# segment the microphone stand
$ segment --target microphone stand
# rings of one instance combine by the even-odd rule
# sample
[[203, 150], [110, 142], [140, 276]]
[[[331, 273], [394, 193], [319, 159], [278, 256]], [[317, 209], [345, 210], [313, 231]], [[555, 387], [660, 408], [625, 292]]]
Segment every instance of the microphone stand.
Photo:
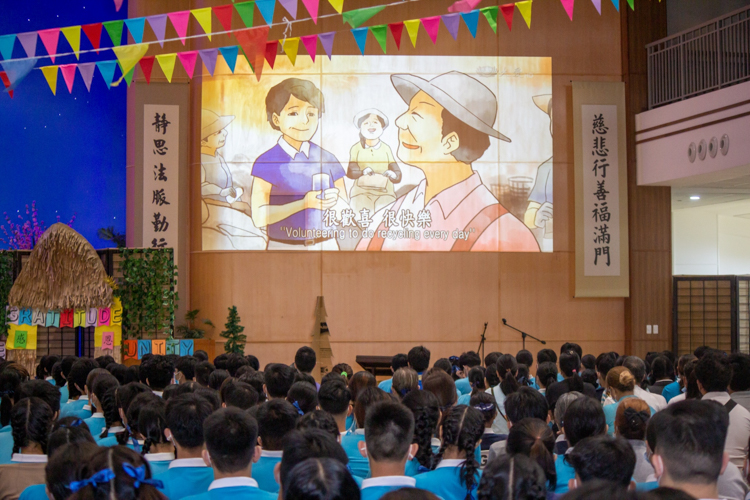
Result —
[[486, 336], [486, 331], [488, 324], [489, 323], [485, 322], [484, 327], [484, 329], [481, 335], [481, 338], [479, 346], [477, 352], [478, 353], [479, 353], [481, 349], [481, 362], [483, 365], [484, 361], [485, 354], [484, 352], [485, 348]]
[[508, 327], [518, 332], [522, 335], [523, 348], [525, 351], [525, 347], [526, 337], [529, 337], [539, 342], [544, 345], [546, 345], [546, 341], [541, 340], [521, 330], [516, 328], [509, 324], [507, 322], [505, 318], [502, 318], [502, 322], [504, 326]]

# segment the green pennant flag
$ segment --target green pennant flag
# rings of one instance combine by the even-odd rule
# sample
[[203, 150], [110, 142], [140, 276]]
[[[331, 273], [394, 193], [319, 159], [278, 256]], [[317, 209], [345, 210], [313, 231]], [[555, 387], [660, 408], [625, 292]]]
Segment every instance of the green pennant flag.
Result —
[[358, 9], [350, 11], [344, 12], [342, 16], [344, 23], [349, 23], [354, 28], [358, 27], [380, 12], [386, 7], [384, 5]]
[[235, 4], [235, 8], [240, 16], [245, 26], [249, 28], [253, 26], [254, 9], [255, 3], [254, 1], [248, 1]]
[[387, 39], [387, 25], [381, 25], [375, 26], [369, 28], [371, 33], [375, 38], [379, 44], [384, 54], [386, 53]]
[[136, 68], [132, 67], [129, 72], [127, 72], [124, 76], [124, 78], [129, 88], [131, 84], [133, 79], [134, 73], [134, 69]]
[[630, 5], [631, 10], [634, 10], [634, 0], [627, 0], [628, 2], [629, 7]]
[[491, 6], [490, 7], [486, 7], [479, 9], [486, 18], [488, 23], [494, 32], [496, 33], [497, 27], [498, 6]]
[[117, 20], [104, 22], [102, 24], [105, 28], [114, 46], [120, 46], [122, 37], [123, 30], [124, 20]]

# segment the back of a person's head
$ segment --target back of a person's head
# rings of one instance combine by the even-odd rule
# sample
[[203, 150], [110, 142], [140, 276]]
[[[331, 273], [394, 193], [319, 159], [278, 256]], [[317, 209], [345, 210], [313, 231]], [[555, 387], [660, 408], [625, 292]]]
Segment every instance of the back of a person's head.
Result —
[[400, 368], [394, 373], [392, 381], [391, 393], [398, 395], [399, 398], [403, 398], [408, 392], [419, 389], [419, 375], [414, 369], [406, 367], [407, 368]]
[[434, 363], [433, 368], [437, 368], [443, 371], [449, 375], [452, 375], [453, 371], [453, 366], [450, 361], [446, 358], [440, 358]]
[[249, 361], [242, 355], [238, 353], [230, 353], [226, 360], [226, 366], [225, 368], [230, 374], [233, 377], [237, 376], [237, 372], [240, 368], [245, 366], [249, 366]]
[[130, 402], [127, 408], [127, 412], [125, 414], [127, 422], [133, 431], [137, 431], [141, 411], [146, 407], [152, 404], [159, 404], [159, 402], [163, 403], [163, 400], [150, 391], [137, 394]]
[[650, 492], [637, 493], [624, 488], [619, 484], [609, 481], [594, 479], [578, 485], [576, 488], [559, 497], [562, 500], [598, 500], [602, 499], [611, 500], [651, 500]]
[[628, 368], [624, 366], [615, 367], [609, 370], [606, 380], [607, 385], [610, 389], [614, 389], [622, 393], [633, 391], [635, 387], [638, 383], [637, 379]]
[[258, 359], [255, 355], [251, 354], [247, 354], [243, 357], [248, 361], [250, 367], [257, 371], [260, 370], [260, 363]]
[[566, 438], [570, 446], [574, 446], [580, 441], [588, 437], [597, 436], [607, 432], [607, 428], [606, 419], [600, 402], [588, 397], [580, 397], [570, 404], [564, 415], [562, 423]]
[[368, 387], [379, 387], [375, 376], [371, 373], [367, 371], [359, 371], [347, 377], [347, 383], [352, 396], [352, 400], [356, 401], [361, 391]]
[[651, 370], [651, 379], [652, 383], [662, 380], [668, 379], [673, 380], [675, 375], [673, 363], [665, 356], [659, 355], [653, 359], [650, 366]]
[[609, 352], [605, 353], [601, 353], [596, 359], [595, 368], [599, 376], [605, 381], [608, 373], [615, 366], [616, 358], [612, 353]]
[[732, 368], [732, 377], [729, 386], [733, 392], [750, 391], [750, 355], [742, 353], [734, 353], [728, 356], [728, 360]]
[[404, 406], [394, 401], [383, 401], [373, 405], [368, 409], [365, 420], [365, 437], [368, 457], [375, 461], [382, 462], [398, 462], [404, 459], [409, 451], [414, 435], [414, 417], [410, 410]]
[[485, 390], [485, 378], [486, 368], [479, 366], [477, 366], [470, 369], [468, 373], [467, 378], [469, 382], [472, 389], [472, 393]]
[[345, 467], [348, 463], [348, 456], [335, 437], [320, 429], [309, 429], [302, 431], [296, 430], [290, 433], [284, 438], [282, 456], [279, 473], [281, 485], [285, 483], [290, 472], [296, 465], [310, 458], [330, 458], [340, 461]]
[[730, 384], [732, 377], [732, 366], [725, 355], [717, 353], [711, 353], [703, 356], [698, 362], [695, 368], [695, 373], [697, 380], [706, 392], [726, 392]]
[[395, 355], [391, 359], [391, 368], [393, 372], [394, 372], [400, 368], [408, 367], [408, 358], [407, 354], [400, 353]]
[[477, 353], [473, 351], [469, 351], [461, 354], [459, 358], [459, 363], [462, 368], [467, 367], [472, 368], [472, 367], [481, 365], [481, 359]]
[[222, 403], [227, 407], [232, 406], [245, 410], [257, 405], [259, 398], [259, 394], [253, 387], [246, 383], [231, 378], [224, 381], [219, 392]]
[[701, 359], [704, 355], [713, 351], [713, 348], [712, 348], [708, 346], [704, 345], [696, 348], [695, 349], [693, 353], [694, 355], [697, 359]]
[[185, 380], [193, 380], [195, 377], [195, 369], [199, 362], [198, 359], [193, 356], [183, 356], [178, 359], [175, 363], [175, 370], [183, 374]]
[[494, 421], [498, 413], [498, 409], [496, 400], [492, 394], [485, 392], [478, 392], [470, 396], [470, 406], [480, 411], [484, 417], [485, 425], [491, 425]]
[[625, 439], [617, 437], [613, 438], [607, 435], [602, 435], [586, 438], [577, 443], [570, 453], [566, 454], [566, 459], [575, 470], [577, 477], [584, 483], [590, 480], [597, 479], [612, 481], [626, 488], [630, 485], [636, 462], [636, 457], [632, 447]]
[[118, 388], [116, 392], [116, 404], [119, 409], [121, 409], [126, 417], [131, 403], [139, 394], [146, 393], [152, 394], [150, 390], [146, 385], [139, 382], [131, 382]]
[[215, 391], [219, 391], [222, 385], [227, 379], [231, 378], [230, 374], [227, 370], [223, 369], [216, 369], [209, 374], [208, 379], [208, 388], [209, 388]]
[[299, 348], [295, 356], [294, 364], [298, 371], [305, 373], [311, 373], [316, 365], [316, 353], [310, 346], [304, 346]]
[[477, 500], [545, 500], [547, 479], [541, 467], [532, 459], [523, 455], [500, 455], [486, 465], [480, 480], [477, 493]]
[[61, 394], [59, 389], [55, 386], [44, 380], [29, 380], [19, 385], [16, 394], [16, 399], [18, 400], [29, 397], [36, 397], [42, 400], [49, 405], [53, 412], [58, 412], [60, 409], [60, 404]]
[[112, 363], [105, 368], [118, 380], [120, 386], [136, 380], [133, 375], [129, 368], [124, 365], [116, 363]]
[[514, 356], [507, 354], [503, 354], [498, 359], [496, 363], [496, 368], [498, 376], [500, 380], [500, 387], [503, 393], [507, 396], [516, 391], [520, 386], [516, 378], [518, 367], [518, 363]]
[[[76, 490], [70, 498], [76, 500], [163, 500], [167, 498], [156, 488], [160, 483], [152, 479], [151, 470], [145, 459], [132, 450], [124, 446], [99, 448], [81, 468], [80, 476], [82, 480], [71, 489]], [[101, 472], [105, 470], [109, 471], [109, 475]]]
[[692, 354], [687, 354], [680, 356], [680, 357], [677, 364], [677, 371], [679, 375], [683, 375], [684, 373], [684, 369], [685, 365], [689, 362], [698, 359]]
[[516, 423], [510, 428], [506, 445], [507, 453], [512, 456], [517, 455], [525, 455], [536, 461], [544, 472], [550, 485], [555, 485], [557, 480], [554, 451], [556, 440], [555, 435], [544, 420], [533, 418], [526, 418]]
[[[77, 443], [86, 443], [97, 444], [87, 425], [81, 419], [73, 422], [74, 426], [69, 425], [61, 426], [57, 428], [53, 424], [53, 429], [49, 436], [47, 446], [47, 454], [50, 458], [61, 448], [67, 445]], [[60, 423], [60, 421], [56, 421], [56, 425]]]
[[651, 415], [650, 408], [646, 402], [639, 398], [628, 398], [622, 400], [617, 408], [615, 419], [615, 434], [629, 440], [644, 440], [645, 438], [647, 425]]
[[538, 351], [536, 359], [537, 359], [537, 365], [541, 365], [541, 363], [548, 362], [556, 363], [558, 358], [556, 353], [553, 349], [544, 349]]
[[442, 440], [439, 454], [442, 458], [446, 450], [453, 449], [463, 460], [465, 456], [465, 461], [460, 471], [461, 485], [467, 489], [467, 498], [471, 497], [469, 493], [477, 483], [475, 475], [480, 466], [475, 458], [474, 451], [482, 437], [485, 429], [484, 418], [479, 410], [465, 405], [458, 405], [446, 410], [441, 424]]
[[[486, 367], [492, 364], [496, 364], [497, 360], [503, 353], [497, 351], [493, 351], [486, 355], [484, 360], [485, 362], [485, 367]], [[532, 361], [533, 363], [533, 358]]]
[[146, 381], [146, 383], [152, 390], [159, 391], [163, 391], [166, 386], [170, 384], [174, 375], [175, 366], [166, 356], [158, 355], [154, 355], [141, 365], [142, 378]]
[[277, 363], [266, 366], [264, 373], [266, 391], [271, 398], [285, 398], [289, 390], [294, 383], [295, 370], [287, 365]]
[[79, 358], [72, 365], [67, 378], [68, 379], [69, 395], [70, 399], [76, 399], [83, 393], [89, 373], [98, 367], [94, 360], [87, 358]]
[[424, 376], [422, 382], [423, 390], [431, 392], [438, 398], [441, 408], [446, 408], [456, 403], [457, 399], [456, 388], [455, 383], [451, 376], [439, 369], [434, 371], [430, 371], [428, 375]]
[[580, 392], [576, 391], [572, 391], [563, 394], [557, 399], [555, 407], [553, 411], [553, 416], [556, 424], [561, 428], [564, 417], [565, 413], [572, 402], [579, 398], [585, 396]]
[[419, 463], [423, 466], [429, 469], [433, 468], [434, 455], [431, 445], [431, 439], [437, 430], [440, 417], [440, 408], [438, 399], [434, 394], [428, 391], [412, 391], [403, 398], [402, 404], [412, 412], [415, 421], [414, 442], [419, 445], [416, 457]]
[[516, 360], [519, 364], [523, 364], [530, 368], [533, 364], [533, 359], [534, 361], [533, 355], [530, 351], [523, 349], [516, 354]]
[[346, 363], [338, 363], [332, 368], [332, 372], [337, 373], [344, 377], [349, 382], [354, 374], [354, 371], [350, 365]]
[[81, 480], [80, 474], [81, 464], [85, 464], [100, 449], [91, 437], [91, 441], [66, 443], [49, 455], [48, 463], [45, 467], [45, 479], [47, 490], [54, 500], [66, 500], [72, 493], [70, 487], [71, 483]]
[[313, 411], [318, 407], [318, 401], [317, 390], [315, 385], [307, 382], [295, 382], [290, 389], [287, 395], [287, 401], [292, 404], [300, 415], [300, 416]]
[[346, 466], [337, 460], [329, 458], [310, 458], [298, 464], [293, 468], [282, 486], [284, 493], [284, 500], [360, 500], [360, 489]]
[[195, 394], [185, 394], [171, 398], [166, 404], [166, 422], [173, 440], [181, 447], [190, 449], [199, 448], [204, 444], [203, 429], [204, 422], [214, 410], [211, 404], [203, 398]]
[[635, 356], [626, 356], [623, 361], [622, 366], [628, 369], [636, 380], [636, 385], [639, 385], [644, 379], [646, 375], [646, 365], [644, 361], [639, 357]]
[[331, 380], [321, 384], [318, 394], [318, 399], [321, 409], [335, 416], [338, 416], [347, 413], [351, 402], [351, 393], [345, 382], [338, 380]]
[[585, 369], [596, 370], [596, 357], [591, 354], [587, 354], [581, 357], [581, 363], [582, 365]]
[[131, 428], [137, 429], [138, 433], [144, 438], [144, 443], [142, 449], [143, 454], [152, 452], [152, 446], [168, 443], [167, 437], [165, 431], [167, 427], [166, 412], [166, 403], [162, 398], [156, 397], [141, 408], [138, 414], [137, 422], [132, 422]]
[[407, 355], [409, 366], [417, 372], [421, 373], [427, 370], [430, 365], [430, 358], [431, 354], [429, 350], [423, 346], [416, 346], [411, 349]]
[[194, 368], [194, 373], [196, 382], [205, 387], [209, 387], [209, 378], [212, 372], [216, 369], [214, 365], [207, 361], [202, 361], [197, 363]]
[[583, 356], [583, 351], [579, 344], [570, 342], [566, 342], [561, 346], [560, 351], [561, 354], [565, 352], [573, 351], [578, 355], [579, 359]]
[[404, 487], [387, 493], [379, 498], [382, 500], [441, 500], [436, 495], [426, 490], [416, 488]]
[[391, 401], [391, 397], [378, 387], [365, 387], [359, 394], [354, 404], [354, 415], [358, 428], [364, 428], [366, 415], [369, 408], [376, 403], [380, 401]]
[[711, 484], [716, 482], [721, 472], [724, 449], [729, 423], [729, 416], [725, 408], [713, 401], [687, 400], [672, 404], [665, 409], [658, 412], [650, 419], [647, 430], [649, 444], [654, 454], [662, 460], [665, 472], [673, 481], [697, 484]]
[[530, 387], [521, 387], [515, 392], [507, 396], [505, 403], [505, 411], [509, 421], [513, 424], [525, 418], [536, 418], [542, 420], [546, 420], [548, 413], [548, 406], [545, 397], [538, 391]]
[[579, 355], [573, 350], [565, 351], [560, 354], [559, 365], [561, 373], [566, 377], [571, 377], [580, 373], [581, 364]]
[[255, 454], [258, 432], [258, 425], [255, 419], [246, 412], [237, 408], [222, 408], [209, 415], [204, 422], [204, 434], [205, 446], [211, 460], [212, 466], [220, 472], [226, 474], [239, 472], [245, 470], [251, 463]]
[[22, 399], [13, 406], [10, 415], [10, 422], [13, 441], [13, 453], [20, 453], [22, 449], [34, 443], [38, 444], [45, 454], [47, 450], [47, 444], [50, 430], [53, 424], [54, 414], [48, 404], [41, 399], [36, 397], [28, 397]]
[[308, 413], [298, 419], [295, 427], [297, 431], [313, 430], [311, 429], [321, 430], [331, 435], [334, 439], [338, 439], [340, 436], [340, 432], [335, 418], [328, 412], [321, 410], [315, 410]]
[[264, 450], [281, 450], [284, 437], [295, 428], [299, 414], [295, 407], [287, 401], [282, 399], [276, 399], [264, 403], [257, 408], [256, 416], [261, 445]]
[[539, 364], [537, 368], [536, 377], [536, 381], [538, 385], [542, 388], [547, 388], [553, 383], [557, 381], [558, 371], [556, 364], [552, 362], [547, 361]]

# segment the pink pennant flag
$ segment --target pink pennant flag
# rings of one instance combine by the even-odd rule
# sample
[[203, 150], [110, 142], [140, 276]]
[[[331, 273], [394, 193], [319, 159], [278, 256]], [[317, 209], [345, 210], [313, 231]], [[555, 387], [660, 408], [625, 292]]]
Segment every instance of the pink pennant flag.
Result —
[[62, 74], [69, 92], [72, 93], [73, 84], [74, 82], [77, 65], [75, 64], [68, 64], [64, 65], [60, 65], [59, 68]]
[[330, 33], [319, 34], [318, 37], [323, 47], [326, 54], [331, 61], [332, 53], [333, 43], [336, 32], [328, 32]]
[[33, 57], [35, 56], [37, 41], [37, 32], [35, 31], [33, 32], [21, 33], [16, 35], [17, 39], [19, 40], [23, 47], [28, 57]]
[[190, 14], [189, 9], [184, 11], [172, 12], [167, 14], [175, 29], [183, 45], [185, 45], [185, 38], [187, 34], [188, 22], [189, 22]]
[[307, 35], [309, 36], [304, 36], [300, 38], [308, 52], [314, 63], [315, 60], [317, 47], [317, 43], [318, 35]]
[[561, 0], [561, 2], [563, 6], [571, 21], [573, 20], [574, 0]]
[[93, 79], [94, 73], [96, 66], [96, 62], [90, 62], [88, 63], [82, 63], [78, 64], [78, 69], [81, 75], [86, 86], [88, 91], [90, 91], [90, 87]]
[[301, 0], [310, 14], [315, 24], [317, 24], [318, 15], [319, 7], [319, 0]]
[[189, 77], [191, 79], [193, 78], [197, 57], [197, 51], [193, 50], [195, 51], [190, 51], [177, 53], [178, 57]]
[[597, 10], [600, 16], [601, 14], [601, 0], [592, 0], [592, 2]]
[[297, 17], [298, 0], [279, 0], [279, 2], [290, 15], [294, 19], [298, 18]]
[[123, 2], [123, 0], [114, 0], [115, 7], [117, 13], [121, 9]]
[[38, 35], [42, 42], [49, 55], [52, 62], [54, 63], [55, 59], [55, 55], [57, 52], [57, 48], [60, 30], [59, 28], [55, 28], [51, 29], [43, 30], [38, 31]]
[[434, 16], [432, 17], [422, 18], [421, 21], [434, 45], [437, 39], [440, 23], [440, 16]]
[[474, 10], [481, 1], [482, 0], [459, 0], [448, 7], [448, 11], [452, 13], [460, 12], [466, 13]]

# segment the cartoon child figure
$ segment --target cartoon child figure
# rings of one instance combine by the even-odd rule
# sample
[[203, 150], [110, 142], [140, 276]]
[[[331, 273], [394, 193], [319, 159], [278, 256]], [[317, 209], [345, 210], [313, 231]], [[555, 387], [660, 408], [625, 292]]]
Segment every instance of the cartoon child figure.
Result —
[[[543, 251], [552, 251], [553, 221], [553, 158], [551, 157], [538, 167], [537, 174], [528, 199], [528, 205], [524, 217], [525, 224], [532, 230]], [[553, 134], [552, 121], [552, 98], [550, 94], [533, 96], [533, 102], [538, 108], [549, 116], [550, 122], [549, 133]]]
[[382, 112], [376, 109], [367, 109], [357, 114], [354, 118], [354, 124], [359, 130], [361, 140], [351, 147], [347, 176], [356, 181], [350, 193], [351, 205], [354, 211], [359, 214], [362, 209], [367, 209], [371, 214], [396, 200], [394, 184], [400, 182], [402, 177], [402, 173], [395, 159], [391, 148], [380, 139], [385, 129], [389, 124], [387, 116]]
[[276, 145], [259, 156], [255, 162], [252, 171], [254, 178], [251, 197], [253, 219], [257, 226], [267, 228], [268, 240], [267, 250], [338, 250], [338, 243], [331, 233], [334, 228], [326, 214], [337, 205], [340, 195], [345, 200], [344, 169], [333, 154], [310, 142], [318, 128], [320, 118], [325, 109], [323, 94], [312, 82], [296, 78], [289, 78], [271, 88], [266, 97], [266, 109], [267, 119], [272, 128], [282, 133]]

